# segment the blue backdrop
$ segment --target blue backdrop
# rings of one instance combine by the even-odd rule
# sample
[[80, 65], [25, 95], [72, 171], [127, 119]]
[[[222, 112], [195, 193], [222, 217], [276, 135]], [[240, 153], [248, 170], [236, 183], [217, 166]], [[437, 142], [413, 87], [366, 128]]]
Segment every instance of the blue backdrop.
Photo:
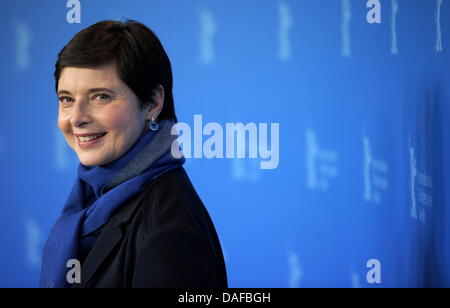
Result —
[[[450, 286], [449, 166], [450, 135], [449, 131], [450, 41], [450, 0], [381, 0], [381, 23], [369, 23], [366, 16], [370, 9], [365, 0], [236, 0], [68, 1], [62, 0], [30, 1], [2, 0], [0, 6], [1, 60], [0, 183], [0, 287], [32, 287], [37, 285], [42, 248], [50, 228], [58, 216], [75, 179], [78, 161], [56, 125], [58, 103], [54, 88], [53, 72], [57, 54], [76, 32], [100, 20], [131, 18], [142, 22], [157, 32], [173, 64], [175, 105], [179, 121], [194, 126], [194, 115], [201, 115], [204, 123], [279, 123], [279, 163], [276, 169], [260, 169], [261, 157], [226, 159], [191, 158], [185, 167], [214, 221], [223, 247], [231, 287], [401, 287]], [[381, 284], [370, 284], [367, 276], [374, 267], [366, 264], [378, 259]], [[80, 4], [80, 23], [72, 23], [68, 12], [75, 7]]]

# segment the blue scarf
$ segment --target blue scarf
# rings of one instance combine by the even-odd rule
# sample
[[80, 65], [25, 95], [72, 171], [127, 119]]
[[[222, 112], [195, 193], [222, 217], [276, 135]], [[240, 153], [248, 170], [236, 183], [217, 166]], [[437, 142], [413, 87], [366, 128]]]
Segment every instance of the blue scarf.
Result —
[[171, 154], [171, 146], [177, 135], [171, 135], [171, 130], [174, 123], [168, 120], [162, 120], [158, 131], [151, 130], [144, 132], [127, 152], [116, 160], [106, 165], [89, 167], [79, 164], [78, 171], [78, 176], [63, 209], [62, 213], [51, 230], [46, 244], [44, 248], [40, 281], [39, 286], [44, 288], [49, 287], [69, 287], [66, 278], [68, 269], [66, 265], [68, 260], [77, 258], [84, 252], [89, 252], [98, 236], [93, 237], [88, 234], [97, 230], [107, 223], [117, 209], [129, 199], [144, 189], [148, 183], [163, 173], [180, 166], [185, 163], [185, 158], [175, 159]]

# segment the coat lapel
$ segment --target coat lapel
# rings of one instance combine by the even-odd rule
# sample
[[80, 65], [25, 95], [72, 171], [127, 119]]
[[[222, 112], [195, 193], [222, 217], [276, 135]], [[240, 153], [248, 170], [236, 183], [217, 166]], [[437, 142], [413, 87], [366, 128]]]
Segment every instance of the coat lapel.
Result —
[[113, 250], [123, 237], [123, 233], [116, 223], [111, 221], [107, 224], [99, 237], [94, 245], [92, 249], [81, 268], [81, 284], [75, 286], [75, 287], [84, 288], [88, 287], [90, 281], [93, 276], [100, 266], [108, 256]]
[[125, 204], [121, 208], [110, 220], [105, 226], [81, 268], [81, 284], [74, 285], [75, 288], [84, 288], [88, 287], [93, 276], [104, 261], [120, 242], [124, 235], [121, 226], [127, 223], [131, 219], [138, 208], [140, 201], [143, 197], [145, 192], [134, 196]]

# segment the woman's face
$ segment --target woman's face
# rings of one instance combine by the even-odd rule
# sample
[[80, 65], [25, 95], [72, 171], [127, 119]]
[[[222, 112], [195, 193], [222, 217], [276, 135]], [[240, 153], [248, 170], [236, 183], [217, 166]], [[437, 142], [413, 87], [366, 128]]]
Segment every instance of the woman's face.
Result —
[[149, 116], [148, 109], [140, 110], [138, 99], [129, 87], [121, 81], [117, 74], [114, 63], [97, 68], [85, 68], [67, 67], [62, 70], [58, 84], [58, 97], [59, 101], [58, 118], [58, 127], [63, 133], [69, 145], [76, 153], [81, 163], [86, 166], [103, 165], [118, 159], [135, 143], [143, 131], [145, 121]]

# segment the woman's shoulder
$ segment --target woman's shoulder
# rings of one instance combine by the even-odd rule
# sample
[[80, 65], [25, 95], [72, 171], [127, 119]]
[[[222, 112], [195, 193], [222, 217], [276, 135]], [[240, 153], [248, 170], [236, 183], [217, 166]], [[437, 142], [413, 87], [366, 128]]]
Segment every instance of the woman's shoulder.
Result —
[[210, 222], [210, 217], [204, 205], [192, 183], [185, 169], [181, 166], [164, 173], [150, 183], [144, 190], [140, 199], [139, 221], [141, 221], [146, 234], [151, 234], [158, 231], [170, 228], [180, 228], [203, 234], [208, 233]]

